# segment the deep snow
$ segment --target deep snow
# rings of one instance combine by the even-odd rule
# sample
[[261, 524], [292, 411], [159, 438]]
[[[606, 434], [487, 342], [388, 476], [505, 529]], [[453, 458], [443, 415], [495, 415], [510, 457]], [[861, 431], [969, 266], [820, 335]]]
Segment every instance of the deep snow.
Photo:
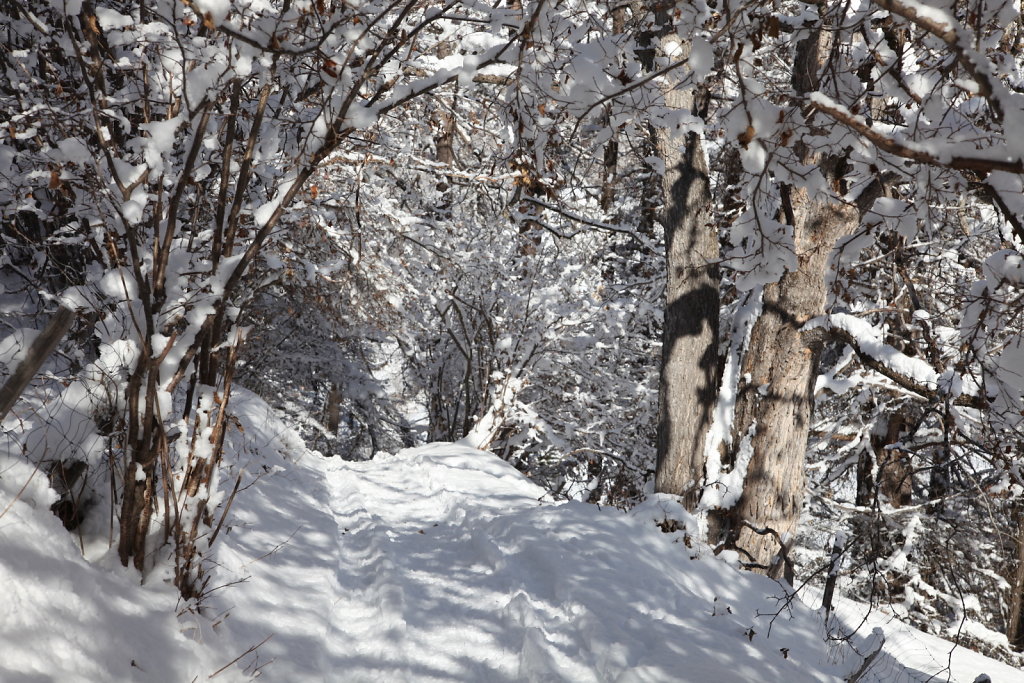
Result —
[[[248, 488], [241, 493], [210, 560], [214, 579], [200, 613], [178, 601], [160, 562], [140, 586], [138, 574], [119, 567], [112, 551], [91, 564], [82, 559], [78, 542], [48, 510], [52, 497], [44, 476], [19, 456], [0, 453], [0, 681], [239, 681], [257, 674], [269, 681], [841, 681], [862, 662], [847, 644], [824, 642], [822, 615], [797, 601], [786, 602], [781, 584], [734, 568], [699, 547], [687, 547], [682, 532], [663, 534], [654, 520], [686, 515], [666, 498], [656, 498], [629, 514], [580, 503], [551, 503], [540, 489], [495, 456], [458, 445], [434, 444], [356, 464], [309, 453], [260, 401], [241, 391], [231, 400], [239, 421], [229, 443]], [[950, 644], [893, 622], [881, 622], [888, 642], [863, 681], [947, 680]], [[971, 681], [984, 670], [998, 683], [1024, 681], [1024, 674], [959, 648], [953, 652], [953, 680]], [[853, 644], [869, 649], [864, 628]]]

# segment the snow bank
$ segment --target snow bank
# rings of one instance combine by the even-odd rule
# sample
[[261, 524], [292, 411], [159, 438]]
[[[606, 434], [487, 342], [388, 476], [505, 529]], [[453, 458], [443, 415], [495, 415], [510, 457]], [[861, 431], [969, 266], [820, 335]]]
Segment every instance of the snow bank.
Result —
[[176, 615], [177, 590], [159, 580], [142, 587], [137, 573], [120, 567], [113, 554], [95, 565], [83, 560], [75, 537], [68, 533], [48, 508], [57, 497], [48, 486], [46, 473], [34, 470], [30, 464], [0, 453], [0, 620], [0, 681], [50, 681], [94, 683], [98, 681], [187, 681], [203, 672], [200, 656], [183, 633]]

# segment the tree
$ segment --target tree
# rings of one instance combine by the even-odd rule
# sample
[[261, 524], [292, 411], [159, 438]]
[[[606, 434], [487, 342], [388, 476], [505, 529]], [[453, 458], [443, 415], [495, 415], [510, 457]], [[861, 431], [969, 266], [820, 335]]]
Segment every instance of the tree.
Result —
[[[719, 335], [719, 247], [717, 230], [712, 220], [711, 178], [705, 151], [698, 131], [689, 131], [680, 136], [677, 130], [661, 127], [656, 130], [658, 154], [665, 168], [662, 175], [666, 265], [666, 303], [664, 311], [661, 374], [659, 385], [659, 416], [656, 490], [683, 496], [687, 508], [694, 510], [700, 497], [700, 485], [704, 476], [705, 442], [711, 425], [719, 383], [718, 339]], [[700, 116], [706, 90], [692, 84], [685, 90], [673, 71], [663, 77], [664, 105], [682, 116]], [[664, 60], [688, 58], [693, 46], [666, 28], [658, 44]], [[669, 23], [667, 13], [661, 11], [660, 22]]]
[[[864, 223], [896, 206], [909, 208], [915, 196], [948, 204], [958, 188], [978, 187], [1014, 226], [1017, 219], [1003, 192], [991, 193], [991, 182], [970, 174], [987, 174], [1007, 188], [1020, 181], [1006, 176], [1021, 170], [1004, 132], [1003, 115], [1016, 106], [998, 75], [1007, 73], [1005, 29], [1015, 15], [1009, 6], [995, 5], [971, 17], [974, 35], [965, 32], [955, 14], [919, 16], [916, 9], [893, 2], [855, 9], [842, 5], [816, 5], [803, 14], [781, 14], [760, 3], [733, 8], [675, 29], [684, 36], [714, 35], [722, 82], [715, 88], [705, 122], [714, 138], [738, 156], [744, 170], [734, 181], [723, 182], [728, 165], [711, 181], [718, 198], [737, 185], [743, 209], [729, 219], [725, 257], [727, 298], [739, 302], [729, 339], [715, 426], [702, 463], [684, 465], [688, 472], [704, 471], [702, 508], [710, 512], [711, 540], [737, 546], [751, 565], [782, 574], [779, 543], [790, 544], [803, 503], [803, 470], [819, 356], [827, 346], [852, 340], [838, 332], [839, 325], [815, 323], [819, 316], [846, 304], [830, 294], [836, 280], [834, 248], [864, 243]], [[927, 73], [930, 82], [951, 83], [961, 68], [980, 89], [949, 99], [950, 92], [933, 89], [924, 93], [910, 85]], [[873, 367], [907, 388], [917, 381], [902, 364], [876, 360]], [[986, 142], [987, 155], [953, 151], [960, 138]], [[705, 403], [688, 397], [688, 415], [704, 415]], [[928, 57], [911, 64], [904, 55], [913, 46]], [[953, 55], [955, 68], [939, 73], [937, 64]], [[989, 44], [989, 55], [965, 48], [969, 45]], [[980, 405], [984, 400], [960, 395], [956, 402]], [[952, 106], [958, 115], [937, 116], [940, 109]], [[715, 440], [725, 447], [726, 457], [720, 461]], [[942, 216], [920, 216], [929, 226]], [[955, 142], [937, 142], [951, 130]], [[854, 340], [854, 352], [870, 357]], [[987, 105], [975, 110], [980, 97]]]
[[[236, 9], [221, 3], [89, 3], [62, 8], [29, 3], [4, 6], [10, 41], [2, 56], [9, 79], [3, 106], [10, 121], [3, 150], [5, 215], [15, 216], [12, 231], [29, 222], [53, 250], [58, 243], [86, 245], [87, 272], [66, 273], [64, 299], [104, 318], [99, 354], [119, 361], [106, 370], [114, 402], [91, 411], [118, 415], [121, 448], [112, 472], [120, 500], [118, 547], [121, 561], [145, 569], [153, 514], [159, 512], [166, 540], [174, 540], [178, 586], [187, 597], [198, 590], [199, 539], [208, 534], [218, 494], [212, 491], [225, 434], [232, 369], [244, 333], [235, 323], [247, 295], [240, 285], [267, 245], [286, 239], [309, 180], [328, 157], [340, 149], [361, 147], [360, 133], [378, 119], [450, 81], [468, 77], [514, 50], [517, 38], [537, 18], [521, 11], [482, 12], [450, 2], [438, 13], [420, 1], [397, 4], [281, 3], [258, 9]], [[422, 54], [433, 54], [431, 31], [448, 19], [508, 24], [511, 37], [495, 41], [454, 68], [418, 64]], [[99, 279], [99, 293], [86, 283]]]

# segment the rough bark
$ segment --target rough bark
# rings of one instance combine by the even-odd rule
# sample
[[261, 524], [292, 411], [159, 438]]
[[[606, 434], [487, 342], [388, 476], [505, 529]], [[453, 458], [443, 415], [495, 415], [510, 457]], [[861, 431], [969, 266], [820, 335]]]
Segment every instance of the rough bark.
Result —
[[342, 392], [341, 387], [337, 384], [332, 382], [330, 385], [325, 412], [325, 425], [328, 433], [332, 436], [336, 435], [340, 425]]
[[[704, 473], [704, 446], [718, 390], [717, 344], [719, 319], [718, 235], [712, 221], [708, 165], [700, 138], [691, 132], [682, 139], [667, 130], [655, 131], [658, 152], [665, 165], [662, 187], [664, 199], [663, 221], [666, 242], [667, 276], [659, 398], [659, 417], [657, 449], [656, 491], [683, 496], [686, 507], [693, 510], [697, 503]], [[694, 111], [694, 91], [675, 88], [671, 82], [666, 86], [665, 101], [671, 108]]]
[[[746, 380], [739, 386], [732, 443], [736, 446], [749, 434], [752, 451], [740, 497], [733, 509], [711, 515], [709, 534], [711, 541], [722, 540], [738, 548], [749, 564], [775, 578], [792, 579], [792, 570], [783, 559], [786, 548], [779, 548], [779, 539], [788, 544], [797, 528], [805, 493], [804, 458], [811, 422], [814, 380], [817, 374], [821, 342], [817, 334], [800, 332], [807, 321], [823, 312], [826, 296], [826, 270], [836, 241], [856, 230], [863, 206], [810, 196], [804, 188], [782, 187], [784, 212], [793, 229], [797, 266], [764, 289], [762, 314], [752, 329], [743, 369]], [[817, 90], [819, 77], [831, 50], [832, 32], [822, 28], [796, 46], [792, 84], [798, 97]], [[830, 156], [798, 146], [794, 149], [804, 163], [818, 167], [830, 185], [840, 191], [845, 164], [842, 156]], [[763, 533], [766, 528], [777, 533]]]
[[[797, 270], [785, 274], [779, 282], [765, 287], [762, 315], [754, 325], [743, 370], [750, 378], [741, 388], [736, 407], [735, 435], [754, 433], [750, 443], [754, 451], [747, 469], [743, 493], [733, 512], [735, 519], [748, 521], [757, 528], [772, 528], [784, 539], [794, 535], [804, 499], [804, 457], [810, 427], [814, 379], [817, 373], [820, 343], [801, 332], [802, 325], [822, 312], [826, 297], [825, 275], [830, 253], [837, 240], [857, 228], [859, 213], [854, 206], [810, 201], [802, 190], [794, 190], [793, 203], [796, 220]], [[732, 525], [736, 529], [735, 543], [748, 554], [750, 563], [768, 568], [769, 575], [777, 578], [783, 575], [783, 563], [774, 559], [780, 550], [774, 536], [757, 534], [747, 527]]]
[[125, 567], [131, 562], [140, 571], [144, 571], [146, 559], [146, 543], [156, 500], [158, 465], [161, 458], [167, 455], [167, 439], [157, 402], [157, 386], [160, 358], [153, 360], [147, 353], [129, 379], [127, 394], [130, 409], [127, 438], [131, 459], [124, 474], [124, 486], [120, 517], [120, 533], [118, 547], [119, 558]]
[[888, 416], [886, 433], [872, 436], [871, 441], [877, 463], [878, 491], [893, 507], [902, 507], [910, 504], [912, 496], [912, 469], [905, 452], [892, 446], [899, 443], [901, 435], [907, 426], [905, 416], [900, 413]]

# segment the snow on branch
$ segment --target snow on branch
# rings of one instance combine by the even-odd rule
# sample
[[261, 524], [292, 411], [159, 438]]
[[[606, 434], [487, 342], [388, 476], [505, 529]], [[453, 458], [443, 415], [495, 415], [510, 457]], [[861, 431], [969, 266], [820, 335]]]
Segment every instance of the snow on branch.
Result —
[[958, 62], [968, 71], [977, 83], [980, 94], [988, 100], [998, 120], [1004, 119], [1006, 92], [1000, 81], [993, 77], [984, 57], [970, 46], [970, 40], [965, 36], [957, 21], [945, 11], [913, 0], [875, 0], [876, 5], [907, 20], [942, 41], [953, 50]]
[[[902, 388], [929, 400], [938, 401], [944, 400], [944, 394], [940, 389], [940, 376], [931, 365], [921, 359], [910, 357], [884, 342], [881, 330], [862, 319], [850, 314], [838, 313], [814, 318], [803, 327], [804, 332], [816, 329], [823, 329], [833, 338], [846, 344], [853, 350], [864, 365], [886, 377]], [[953, 397], [953, 404], [981, 409], [987, 407], [984, 397], [963, 394]]]

